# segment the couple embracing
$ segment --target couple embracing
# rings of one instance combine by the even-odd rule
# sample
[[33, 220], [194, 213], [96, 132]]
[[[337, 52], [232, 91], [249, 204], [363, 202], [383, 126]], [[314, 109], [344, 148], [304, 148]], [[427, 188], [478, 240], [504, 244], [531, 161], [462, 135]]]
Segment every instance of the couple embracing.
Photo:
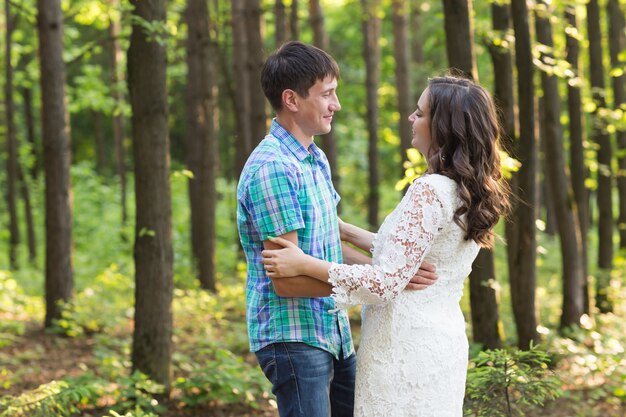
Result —
[[[409, 119], [413, 129], [412, 145], [427, 159], [428, 172], [414, 181], [394, 211], [385, 220], [376, 234], [340, 220], [335, 209], [340, 198], [332, 185], [328, 162], [323, 152], [314, 144], [314, 136], [329, 133], [334, 113], [342, 109], [337, 94], [339, 68], [333, 58], [320, 49], [298, 42], [287, 42], [266, 60], [260, 79], [265, 94], [276, 113], [269, 133], [249, 156], [238, 185], [238, 227], [248, 266], [246, 290], [247, 320], [251, 351], [255, 353], [261, 369], [272, 384], [280, 416], [325, 417], [461, 417], [469, 349], [460, 304], [464, 281], [481, 246], [490, 246], [493, 227], [507, 207], [507, 192], [501, 181], [498, 147], [499, 128], [492, 99], [483, 88], [469, 80], [450, 76], [431, 78]], [[346, 307], [363, 304], [362, 335], [357, 359], [353, 347]], [[354, 246], [372, 254], [371, 258]]]

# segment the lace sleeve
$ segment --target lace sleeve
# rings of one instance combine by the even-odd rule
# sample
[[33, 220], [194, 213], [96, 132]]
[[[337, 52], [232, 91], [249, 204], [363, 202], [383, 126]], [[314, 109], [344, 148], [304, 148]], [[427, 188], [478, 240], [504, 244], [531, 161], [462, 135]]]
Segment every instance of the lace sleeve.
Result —
[[333, 297], [338, 309], [360, 304], [382, 304], [396, 297], [406, 286], [418, 269], [429, 250], [445, 219], [443, 204], [429, 183], [415, 181], [404, 200], [397, 209], [399, 213], [394, 213], [390, 228], [372, 265], [353, 265], [333, 264], [329, 270], [329, 281], [333, 286]]

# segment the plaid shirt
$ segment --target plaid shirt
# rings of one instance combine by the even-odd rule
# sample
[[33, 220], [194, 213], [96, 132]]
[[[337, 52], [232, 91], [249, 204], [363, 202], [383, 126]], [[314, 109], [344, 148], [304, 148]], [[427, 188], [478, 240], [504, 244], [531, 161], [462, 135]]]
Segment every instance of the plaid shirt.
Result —
[[342, 351], [345, 358], [354, 352], [347, 313], [343, 310], [329, 312], [335, 309], [335, 304], [331, 297], [311, 298], [289, 298], [278, 296], [265, 272], [262, 261], [263, 240], [297, 230], [299, 246], [306, 254], [332, 262], [342, 263], [342, 257], [336, 209], [339, 197], [332, 185], [328, 162], [323, 152], [313, 143], [308, 150], [274, 119], [268, 136], [258, 145], [249, 158], [241, 174], [237, 192], [237, 220], [241, 242], [247, 258], [247, 278], [246, 295], [248, 331], [251, 351], [255, 352], [272, 343], [279, 342], [301, 342], [326, 350], [337, 358]]

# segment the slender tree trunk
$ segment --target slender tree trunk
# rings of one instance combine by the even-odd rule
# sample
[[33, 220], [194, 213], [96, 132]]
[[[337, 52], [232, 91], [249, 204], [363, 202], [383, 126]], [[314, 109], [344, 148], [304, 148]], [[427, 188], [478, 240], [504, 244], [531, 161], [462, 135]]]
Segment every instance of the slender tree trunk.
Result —
[[46, 277], [45, 281], [46, 307], [45, 327], [51, 326], [54, 319], [60, 318], [59, 301], [70, 301], [73, 289], [72, 250], [73, 252], [70, 171], [71, 158], [69, 117], [66, 106], [65, 84], [66, 80], [65, 64], [63, 60], [63, 18], [60, 0], [37, 0], [38, 13], [37, 17], [41, 74], [40, 80], [42, 101], [42, 131], [44, 154], [46, 231]]
[[[583, 311], [583, 294], [582, 290], [583, 276], [582, 251], [580, 227], [571, 184], [565, 163], [563, 137], [560, 120], [561, 108], [557, 77], [552, 73], [546, 72], [551, 69], [554, 56], [550, 53], [542, 52], [540, 59], [547, 68], [541, 72], [541, 83], [543, 91], [544, 110], [541, 114], [540, 122], [543, 127], [544, 134], [543, 138], [546, 159], [545, 174], [547, 189], [552, 199], [561, 248], [563, 289], [563, 303], [560, 326], [564, 328], [578, 325]], [[535, 12], [535, 25], [538, 42], [550, 48], [554, 47], [551, 24], [549, 20], [552, 10], [547, 5], [545, 0], [541, 0], [538, 5], [543, 7]]]
[[5, 91], [6, 135], [7, 161], [6, 160], [7, 179], [7, 187], [6, 196], [9, 215], [9, 260], [11, 269], [15, 270], [18, 269], [18, 251], [20, 239], [18, 218], [17, 211], [17, 199], [16, 190], [18, 186], [18, 149], [14, 117], [13, 88], [13, 67], [11, 63], [12, 36], [13, 28], [13, 18], [11, 15], [11, 4], [10, 0], [5, 0], [6, 29], [5, 38]]
[[609, 284], [613, 260], [613, 215], [611, 190], [612, 174], [611, 162], [612, 156], [610, 137], [599, 124], [598, 115], [598, 110], [606, 107], [604, 95], [604, 76], [602, 44], [602, 36], [600, 26], [600, 12], [597, 0], [590, 0], [587, 4], [587, 28], [589, 40], [590, 66], [590, 78], [594, 101], [596, 108], [593, 114], [596, 120], [592, 132], [592, 140], [597, 144], [598, 172], [598, 186], [597, 190], [599, 246], [598, 253], [598, 263], [599, 271], [596, 283], [596, 306], [604, 313], [612, 311], [612, 304], [608, 298], [607, 291]]
[[569, 29], [566, 33], [566, 58], [575, 73], [575, 78], [569, 80], [567, 87], [568, 97], [570, 167], [572, 186], [578, 213], [578, 220], [581, 232], [581, 257], [583, 268], [583, 313], [590, 314], [590, 308], [588, 276], [588, 244], [587, 240], [589, 224], [589, 192], [585, 185], [585, 181], [588, 176], [584, 155], [585, 129], [583, 125], [581, 89], [581, 78], [583, 73], [580, 65], [579, 52], [579, 42], [575, 34], [578, 29], [576, 13], [576, 7], [566, 6], [565, 17], [568, 22]]
[[185, 142], [187, 166], [193, 173], [193, 177], [189, 179], [189, 191], [191, 214], [191, 235], [192, 251], [200, 283], [202, 288], [215, 292], [215, 222], [216, 190], [215, 186], [216, 174], [216, 143], [214, 117], [216, 110], [217, 90], [215, 66], [213, 60], [217, 55], [212, 47], [209, 31], [210, 16], [206, 1], [202, 0], [188, 0], [186, 18], [188, 27], [187, 56], [188, 73], [186, 93], [187, 115], [187, 129]]
[[265, 136], [267, 132], [267, 123], [265, 109], [266, 100], [260, 85], [260, 75], [261, 69], [264, 63], [263, 48], [263, 44], [261, 30], [261, 22], [262, 16], [260, 0], [245, 0], [245, 22], [248, 44], [246, 67], [248, 73], [250, 97], [250, 127], [251, 131], [250, 136], [254, 145], [258, 144]]
[[[472, 317], [473, 337], [475, 341], [483, 344], [484, 348], [491, 349], [501, 347], [502, 343], [501, 324], [499, 320], [499, 297], [497, 290], [493, 250], [481, 249], [470, 274], [470, 297]], [[511, 54], [508, 48], [504, 48], [491, 43], [488, 47], [492, 59], [494, 71], [494, 99], [499, 109], [498, 115], [501, 128], [501, 141], [508, 152], [512, 149], [515, 132], [514, 102], [513, 91], [513, 72]], [[509, 6], [493, 2], [492, 7], [492, 23], [493, 29], [500, 38], [504, 37], [510, 26], [510, 13]]]
[[392, 18], [393, 28], [395, 67], [396, 87], [398, 98], [398, 109], [400, 116], [399, 124], [400, 144], [401, 159], [402, 163], [400, 177], [404, 177], [404, 163], [408, 161], [407, 150], [411, 148], [412, 134], [411, 125], [408, 121], [412, 106], [411, 83], [409, 72], [410, 63], [408, 37], [408, 6], [406, 0], [392, 0], [393, 14]]
[[36, 179], [41, 168], [41, 159], [39, 149], [39, 147], [35, 138], [35, 124], [33, 114], [32, 89], [23, 87], [25, 88], [20, 88], [23, 104], [26, 129], [27, 140], [31, 148], [31, 154], [33, 161], [29, 171], [31, 178]]
[[[328, 46], [328, 38], [324, 29], [324, 19], [319, 0], [309, 0], [309, 8], [310, 24], [313, 30], [314, 38], [314, 45], [323, 50], [327, 50]], [[327, 157], [331, 171], [333, 185], [338, 194], [340, 191], [340, 179], [337, 158], [337, 152], [336, 139], [333, 129], [327, 134], [321, 136], [323, 148]]]
[[[124, 142], [125, 136], [125, 121], [122, 109], [124, 101], [124, 93], [123, 89], [124, 77], [124, 72], [121, 65], [123, 58], [123, 53], [119, 39], [121, 34], [121, 16], [111, 17], [109, 25], [109, 33], [111, 38], [110, 55], [112, 71], [113, 97], [115, 104], [115, 109], [113, 119], [113, 132], [115, 151], [115, 159], [116, 171], [120, 184], [120, 194], [121, 216], [122, 224], [126, 225], [128, 216], [127, 211], [127, 206], [126, 153]], [[121, 13], [120, 0], [109, 0], [111, 7]]]
[[[626, 50], [626, 38], [625, 33], [626, 27], [626, 23], [623, 10], [621, 9], [619, 0], [609, 0], [607, 6], [607, 13], [609, 21], [609, 48], [612, 69], [623, 69], [626, 65], [626, 59], [620, 59], [619, 56], [622, 51]], [[617, 131], [617, 144], [619, 151], [618, 164], [617, 183], [619, 203], [619, 208], [618, 227], [620, 239], [620, 248], [626, 249], [626, 130], [622, 129]], [[626, 77], [622, 72], [620, 75], [611, 77], [614, 100], [613, 107], [616, 109], [620, 108], [624, 109], [626, 105]]]
[[444, 19], [446, 38], [446, 47], [448, 56], [448, 60], [450, 67], [460, 69], [466, 76], [478, 81], [478, 75], [473, 44], [473, 32], [471, 16], [472, 4], [472, 0], [443, 0], [444, 12]]
[[[422, 25], [422, 12], [421, 8], [422, 0], [414, 0], [409, 3], [410, 11], [410, 30], [409, 32], [411, 36], [411, 59], [414, 64], [413, 67], [417, 68], [424, 63], [423, 39], [416, 35]], [[421, 91], [416, 91], [413, 93], [421, 95]], [[419, 99], [418, 95], [414, 100], [416, 103]]]
[[[135, 327], [133, 337], [132, 356], [133, 370], [138, 370], [146, 374], [152, 379], [164, 385], [169, 393], [172, 322], [172, 302], [173, 280], [172, 274], [171, 197], [169, 177], [170, 170], [166, 76], [166, 51], [164, 46], [155, 40], [151, 39], [141, 25], [134, 22], [128, 52], [128, 84], [132, 115], [133, 148], [135, 165], [136, 220], [134, 253], [136, 276], [135, 301]], [[133, 13], [138, 19], [159, 24], [166, 24], [166, 0], [131, 0], [134, 7]]]
[[251, 136], [251, 119], [250, 86], [249, 73], [245, 70], [247, 56], [249, 47], [246, 32], [244, 11], [245, 7], [244, 0], [233, 0], [231, 3], [231, 19], [233, 38], [233, 57], [234, 83], [238, 86], [237, 93], [233, 95], [233, 102], [235, 109], [235, 116], [237, 128], [236, 138], [235, 163], [235, 177], [238, 178], [249, 155], [252, 151], [253, 147], [253, 140]]
[[26, 222], [27, 238], [29, 261], [31, 264], [35, 264], [37, 256], [36, 236], [33, 215], [32, 205], [26, 176], [24, 174], [22, 167], [18, 164], [18, 172], [21, 196], [24, 203], [24, 217]]
[[103, 116], [101, 112], [96, 110], [92, 110], [91, 113], [93, 125], [93, 132], [95, 139], [96, 166], [96, 170], [100, 175], [104, 175], [106, 170], [106, 160], [105, 137], [103, 122]]
[[366, 95], [367, 111], [369, 176], [368, 183], [369, 187], [368, 208], [368, 222], [371, 229], [378, 229], [379, 203], [379, 181], [378, 158], [378, 120], [379, 116], [378, 95], [378, 90], [380, 79], [380, 47], [379, 43], [381, 23], [378, 13], [380, 6], [380, 0], [361, 0], [362, 5], [365, 16], [363, 20], [363, 52], [366, 68]]
[[286, 10], [285, 5], [283, 0], [276, 0], [275, 7], [275, 32], [276, 46], [277, 48], [284, 43], [287, 39]]
[[514, 317], [516, 323], [519, 348], [528, 349], [531, 342], [538, 342], [535, 296], [536, 282], [536, 230], [535, 221], [537, 217], [536, 209], [537, 193], [536, 167], [537, 163], [537, 146], [535, 132], [535, 101], [533, 79], [533, 63], [526, 0], [511, 0], [511, 13], [516, 42], [515, 47], [515, 60], [518, 76], [519, 137], [512, 155], [523, 164], [514, 175], [513, 188], [515, 199], [512, 217], [517, 221], [507, 229], [509, 276]]
[[[494, 289], [495, 275], [494, 257], [491, 249], [483, 248], [473, 263], [472, 270], [469, 277], [470, 281], [470, 296], [473, 336], [475, 341], [483, 344], [484, 348], [493, 348], [501, 345], [501, 337], [499, 325], [498, 304], [497, 295]], [[446, 34], [446, 42], [449, 66], [460, 70], [467, 76], [478, 81], [473, 43], [472, 6], [471, 1], [465, 0], [444, 0], [444, 7]]]
[[292, 40], [298, 40], [300, 36], [299, 29], [299, 22], [298, 13], [299, 5], [298, 7], [299, 0], [292, 0], [291, 3], [290, 27], [291, 37]]
[[499, 317], [499, 295], [497, 290], [494, 259], [493, 251], [482, 248], [473, 264], [470, 276], [470, 296], [472, 327], [474, 341], [483, 345], [483, 349], [496, 349], [502, 347], [502, 326]]

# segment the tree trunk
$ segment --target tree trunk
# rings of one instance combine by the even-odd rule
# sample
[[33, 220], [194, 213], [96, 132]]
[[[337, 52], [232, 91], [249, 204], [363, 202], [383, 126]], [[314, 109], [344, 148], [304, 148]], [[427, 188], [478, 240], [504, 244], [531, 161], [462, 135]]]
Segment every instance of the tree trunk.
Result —
[[478, 76], [473, 45], [473, 31], [471, 18], [472, 0], [443, 0], [444, 12], [444, 18], [446, 38], [446, 46], [449, 66], [461, 70], [468, 77], [478, 81]]
[[[413, 68], [419, 68], [424, 62], [423, 41], [422, 37], [416, 36], [422, 25], [422, 19], [421, 0], [411, 1], [409, 5], [410, 9], [410, 21], [411, 47], [411, 59], [414, 63]], [[419, 95], [413, 100], [417, 103], [421, 94], [421, 91], [414, 91], [414, 94]]]
[[588, 244], [587, 240], [589, 224], [589, 192], [585, 184], [585, 180], [588, 176], [584, 155], [585, 129], [583, 125], [581, 89], [581, 78], [583, 74], [580, 64], [579, 55], [579, 42], [575, 34], [577, 27], [576, 7], [566, 6], [565, 14], [570, 30], [566, 31], [566, 58], [575, 73], [575, 78], [568, 81], [567, 89], [568, 95], [569, 137], [571, 181], [578, 213], [578, 220], [581, 232], [581, 256], [583, 271], [583, 313], [590, 314], [590, 308], [588, 276]]
[[31, 199], [26, 176], [24, 174], [22, 167], [18, 164], [18, 173], [20, 188], [20, 192], [24, 205], [24, 217], [26, 222], [28, 251], [29, 257], [29, 262], [34, 265], [36, 261], [37, 255], [36, 236]]
[[518, 338], [518, 344], [521, 349], [528, 349], [531, 342], [539, 342], [535, 305], [536, 273], [536, 217], [537, 188], [536, 179], [537, 147], [535, 132], [535, 103], [533, 79], [533, 63], [526, 0], [511, 0], [511, 12], [515, 38], [515, 60], [518, 76], [518, 97], [519, 137], [512, 154], [522, 165], [514, 175], [513, 181], [514, 205], [511, 218], [517, 221], [507, 227], [508, 264], [512, 303]]
[[372, 230], [378, 229], [379, 203], [379, 190], [378, 149], [378, 119], [379, 115], [378, 98], [378, 90], [380, 79], [380, 47], [379, 43], [381, 23], [378, 13], [380, 6], [380, 0], [361, 0], [364, 15], [363, 24], [363, 52], [366, 68], [366, 100], [367, 112], [369, 177], [368, 182], [369, 187], [368, 208], [368, 223]]
[[263, 44], [261, 30], [261, 22], [262, 16], [260, 0], [245, 0], [245, 22], [248, 44], [246, 67], [248, 73], [250, 97], [250, 127], [251, 131], [250, 136], [255, 147], [265, 136], [267, 132], [267, 123], [265, 109], [266, 100], [260, 85], [260, 75], [261, 69], [264, 63], [263, 48]]
[[[553, 207], [560, 240], [562, 264], [563, 296], [563, 303], [560, 326], [562, 328], [577, 326], [583, 313], [583, 294], [582, 290], [583, 276], [582, 253], [580, 227], [571, 184], [565, 163], [563, 137], [560, 120], [561, 108], [557, 78], [551, 71], [554, 57], [551, 53], [543, 52], [540, 57], [545, 68], [541, 71], [541, 83], [543, 91], [543, 99], [544, 109], [541, 113], [541, 123], [544, 134], [543, 139], [545, 155], [544, 173], [548, 192], [552, 197]], [[537, 36], [537, 42], [552, 49], [554, 45], [552, 38], [552, 29], [549, 19], [552, 11], [543, 0], [537, 4], [542, 7], [537, 9], [535, 15], [535, 25]]]
[[[609, 0], [607, 6], [607, 13], [609, 21], [609, 48], [612, 69], [622, 69], [626, 66], [625, 59], [619, 59], [619, 54], [626, 49], [626, 38], [625, 34], [626, 24], [623, 11], [621, 10], [619, 0]], [[617, 145], [619, 150], [617, 182], [619, 205], [618, 227], [620, 239], [620, 248], [626, 249], [626, 130], [617, 130]], [[616, 109], [620, 108], [624, 109], [626, 104], [626, 77], [622, 72], [620, 75], [611, 77], [614, 100], [613, 107]]]
[[473, 264], [470, 276], [470, 298], [473, 339], [476, 343], [481, 343], [484, 349], [496, 349], [502, 347], [502, 327], [499, 318], [499, 297], [495, 277], [495, 268], [493, 250], [482, 248]]
[[17, 197], [16, 190], [18, 186], [18, 149], [14, 117], [13, 88], [13, 68], [11, 62], [12, 36], [13, 28], [13, 18], [11, 15], [11, 4], [10, 0], [5, 0], [6, 29], [5, 38], [5, 102], [6, 124], [6, 136], [7, 158], [6, 164], [7, 176], [7, 189], [6, 194], [9, 217], [9, 260], [11, 269], [15, 270], [18, 269], [18, 252], [20, 239], [19, 228], [19, 224], [17, 212]]
[[36, 179], [41, 168], [41, 159], [38, 145], [35, 136], [35, 124], [33, 114], [32, 89], [23, 87], [20, 90], [22, 98], [24, 110], [24, 114], [26, 129], [27, 140], [31, 148], [31, 154], [33, 161], [29, 171], [31, 178]]
[[46, 277], [45, 281], [46, 307], [45, 327], [50, 327], [54, 319], [60, 318], [59, 301], [69, 301], [73, 291], [72, 249], [72, 227], [70, 169], [71, 154], [69, 117], [66, 106], [65, 84], [66, 80], [65, 64], [63, 60], [63, 18], [60, 0], [37, 0], [38, 13], [37, 17], [41, 74], [40, 80], [42, 101], [42, 133], [44, 153], [46, 229]]
[[[327, 50], [328, 46], [328, 38], [324, 29], [324, 19], [320, 5], [319, 0], [309, 0], [309, 8], [310, 24], [313, 30], [314, 38], [314, 45], [323, 50]], [[323, 149], [328, 159], [334, 188], [339, 194], [340, 190], [340, 178], [338, 168], [336, 139], [333, 129], [327, 134], [321, 136]]]
[[[493, 250], [481, 249], [470, 274], [470, 297], [472, 316], [473, 337], [475, 341], [483, 344], [484, 348], [490, 349], [499, 348], [502, 344], [501, 325], [498, 312], [499, 298], [497, 291]], [[513, 93], [513, 72], [511, 54], [509, 49], [492, 44], [488, 48], [492, 59], [494, 71], [494, 100], [497, 104], [499, 109], [498, 115], [501, 128], [501, 141], [505, 149], [510, 152], [515, 134], [514, 100]], [[493, 2], [492, 7], [492, 23], [493, 29], [502, 39], [509, 29], [510, 14], [509, 6]], [[507, 222], [506, 227], [510, 226]]]
[[103, 122], [103, 116], [101, 112], [96, 110], [92, 110], [91, 113], [93, 125], [93, 132], [95, 139], [96, 167], [96, 172], [100, 175], [104, 175], [106, 170], [106, 160], [105, 137]]
[[[136, 217], [134, 256], [136, 276], [135, 301], [135, 327], [133, 337], [132, 356], [133, 370], [138, 370], [164, 385], [169, 392], [172, 324], [172, 302], [173, 280], [172, 276], [171, 197], [169, 177], [170, 171], [166, 77], [166, 51], [163, 45], [151, 39], [141, 25], [133, 23], [128, 53], [128, 84], [132, 115], [132, 128], [135, 169]], [[131, 0], [134, 7], [133, 13], [138, 19], [165, 25], [166, 17], [166, 0]]]
[[188, 169], [194, 174], [189, 180], [189, 192], [191, 215], [191, 235], [192, 251], [199, 280], [202, 288], [215, 292], [215, 242], [216, 174], [216, 150], [215, 121], [217, 93], [215, 64], [211, 61], [217, 56], [212, 47], [209, 31], [209, 11], [205, 0], [188, 0], [186, 18], [188, 27], [187, 56], [188, 71], [186, 93], [187, 115], [187, 128], [185, 144]]
[[238, 86], [237, 91], [233, 96], [233, 100], [237, 130], [235, 142], [235, 178], [239, 177], [247, 159], [253, 148], [253, 140], [251, 136], [251, 117], [250, 88], [249, 73], [245, 70], [248, 51], [248, 37], [246, 32], [244, 11], [245, 7], [244, 0], [233, 0], [231, 3], [231, 19], [233, 38], [233, 68], [235, 85]]
[[291, 40], [298, 40], [300, 36], [299, 31], [298, 7], [298, 0], [292, 0], [291, 3], [290, 29], [291, 33]]
[[406, 0], [392, 0], [393, 14], [392, 20], [393, 26], [395, 67], [396, 87], [398, 98], [398, 109], [400, 117], [398, 124], [400, 137], [401, 167], [400, 178], [404, 177], [404, 163], [408, 161], [407, 150], [411, 148], [412, 134], [412, 130], [411, 125], [408, 120], [412, 107], [411, 82], [409, 72], [410, 60], [409, 55], [408, 32], [408, 9]]
[[587, 28], [589, 40], [590, 66], [590, 80], [593, 93], [593, 99], [596, 106], [593, 115], [596, 120], [592, 132], [592, 139], [598, 147], [597, 155], [598, 161], [598, 186], [597, 190], [599, 246], [598, 253], [598, 276], [596, 282], [596, 306], [604, 313], [612, 311], [612, 305], [608, 297], [607, 292], [609, 285], [613, 259], [613, 217], [611, 189], [612, 175], [611, 161], [612, 155], [610, 137], [599, 124], [598, 110], [606, 107], [604, 95], [604, 76], [602, 44], [602, 36], [600, 26], [600, 12], [597, 0], [590, 0], [587, 4]]
[[283, 44], [287, 39], [286, 13], [285, 5], [283, 0], [276, 0], [275, 7], [275, 32], [276, 48]]
[[[119, 39], [121, 35], [121, 15], [120, 17], [111, 19], [109, 25], [109, 32], [111, 39], [110, 51], [111, 67], [112, 69], [113, 99], [115, 103], [115, 109], [113, 119], [113, 132], [115, 151], [115, 159], [116, 171], [120, 184], [120, 193], [121, 219], [124, 226], [127, 222], [127, 201], [126, 161], [126, 151], [124, 143], [125, 135], [125, 122], [122, 108], [124, 101], [124, 95], [122, 85], [124, 81], [124, 72], [120, 64], [123, 59], [123, 53]], [[111, 7], [121, 11], [120, 4], [120, 0], [109, 0]]]

